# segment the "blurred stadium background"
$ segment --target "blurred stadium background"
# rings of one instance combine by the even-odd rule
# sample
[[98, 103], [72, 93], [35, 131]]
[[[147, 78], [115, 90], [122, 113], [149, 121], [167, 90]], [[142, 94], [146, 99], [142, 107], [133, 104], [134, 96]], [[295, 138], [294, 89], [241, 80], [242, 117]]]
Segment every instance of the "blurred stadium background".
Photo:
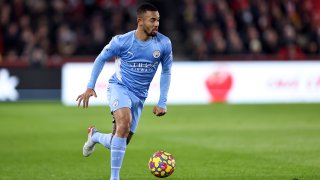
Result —
[[150, 94], [140, 128], [127, 154], [124, 179], [150, 179], [146, 164], [150, 155], [157, 150], [167, 150], [176, 156], [177, 170], [171, 179], [260, 179], [278, 179], [299, 180], [320, 179], [320, 51], [320, 0], [155, 0], [151, 1], [131, 0], [0, 0], [0, 179], [97, 179], [108, 178], [108, 159], [103, 148], [97, 148], [98, 153], [89, 160], [81, 158], [81, 149], [87, 125], [96, 124], [104, 132], [110, 131], [110, 118], [106, 110], [106, 100], [105, 95], [107, 79], [113, 71], [113, 62], [107, 63], [96, 86], [99, 98], [92, 100], [92, 107], [85, 111], [74, 108], [76, 98], [85, 88], [94, 59], [114, 35], [124, 33], [136, 28], [135, 8], [142, 2], [150, 2], [156, 5], [160, 12], [161, 18], [159, 31], [171, 38], [174, 54], [174, 63], [172, 84], [169, 94], [169, 113], [162, 121], [154, 120], [149, 104], [156, 103], [159, 93], [159, 73], [150, 87]]
[[[316, 0], [269, 0], [182, 0], [168, 1], [155, 0], [151, 2], [158, 6], [161, 16], [160, 31], [170, 37], [172, 41], [176, 60], [198, 61], [205, 60], [297, 60], [316, 59], [319, 52], [320, 3]], [[72, 60], [74, 56], [82, 58], [78, 60], [89, 61], [93, 58], [83, 58], [85, 56], [96, 56], [113, 35], [123, 33], [136, 28], [135, 6], [144, 1], [138, 0], [58, 0], [52, 1], [36, 0], [0, 0], [1, 22], [0, 44], [1, 63], [17, 65], [44, 66], [59, 66], [63, 62]]]
[[[184, 0], [166, 1], [155, 0], [151, 2], [158, 6], [161, 16], [160, 31], [172, 39], [175, 62], [189, 62], [196, 63], [201, 61], [210, 62], [267, 62], [272, 61], [275, 66], [284, 62], [298, 62], [297, 68], [306, 61], [316, 62], [309, 67], [320, 68], [316, 65], [319, 59], [320, 33], [320, 2], [316, 0], [270, 0]], [[135, 8], [143, 1], [135, 0], [58, 0], [52, 1], [36, 0], [0, 0], [1, 19], [0, 24], [0, 66], [2, 70], [2, 77], [17, 77], [12, 84], [16, 84], [19, 94], [3, 95], [11, 92], [2, 91], [0, 100], [51, 99], [61, 99], [61, 67], [67, 63], [74, 62], [93, 62], [96, 56], [109, 41], [112, 36], [129, 31], [136, 28]], [[301, 82], [315, 88], [319, 88], [319, 74], [312, 74], [310, 78]], [[278, 77], [278, 84], [284, 84], [291, 87], [299, 78], [289, 77], [282, 79]], [[304, 71], [292, 73], [304, 74]], [[272, 68], [268, 71], [273, 72]]]

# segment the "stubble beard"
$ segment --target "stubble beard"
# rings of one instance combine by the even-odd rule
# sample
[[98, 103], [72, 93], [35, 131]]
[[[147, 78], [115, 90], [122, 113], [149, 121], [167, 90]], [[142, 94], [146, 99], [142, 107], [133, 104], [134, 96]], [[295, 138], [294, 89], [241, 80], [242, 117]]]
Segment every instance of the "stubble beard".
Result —
[[155, 37], [156, 36], [156, 32], [150, 32], [150, 33], [145, 29], [144, 28], [144, 32], [147, 36], [151, 37]]

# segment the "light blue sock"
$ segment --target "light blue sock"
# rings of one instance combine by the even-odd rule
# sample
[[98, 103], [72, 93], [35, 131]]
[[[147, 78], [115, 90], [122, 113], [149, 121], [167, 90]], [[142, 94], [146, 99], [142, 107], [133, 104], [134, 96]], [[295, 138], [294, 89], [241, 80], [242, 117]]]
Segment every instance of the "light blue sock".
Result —
[[92, 135], [92, 140], [93, 142], [102, 144], [104, 146], [109, 149], [111, 148], [111, 141], [110, 143], [112, 135], [111, 133], [107, 134], [96, 132]]
[[119, 180], [120, 178], [120, 171], [125, 153], [126, 149], [126, 144], [127, 138], [113, 137], [111, 144], [111, 176], [110, 180]]

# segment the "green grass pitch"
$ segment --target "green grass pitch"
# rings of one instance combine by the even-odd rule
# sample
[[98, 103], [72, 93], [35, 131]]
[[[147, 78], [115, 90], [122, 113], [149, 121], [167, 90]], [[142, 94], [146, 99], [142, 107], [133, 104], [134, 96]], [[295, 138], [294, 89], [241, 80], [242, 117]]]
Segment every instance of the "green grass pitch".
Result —
[[[137, 132], [127, 150], [121, 172], [122, 180], [147, 180], [157, 179], [148, 170], [148, 160], [153, 153], [159, 150], [165, 150], [173, 154], [176, 160], [176, 171], [166, 179], [193, 180], [315, 180], [320, 179], [320, 104], [237, 105], [221, 104], [214, 104], [210, 105], [188, 105], [184, 106], [170, 105], [166, 117], [155, 117], [152, 113], [152, 106], [145, 106]], [[75, 107], [66, 107], [57, 102], [21, 102], [19, 103], [0, 103], [0, 180], [96, 180], [109, 179], [110, 169], [109, 151], [99, 145], [93, 155], [87, 158], [82, 157], [82, 147], [87, 135], [87, 126], [96, 125], [100, 132], [109, 132], [111, 128], [111, 118], [108, 107], [90, 107], [86, 110]]]

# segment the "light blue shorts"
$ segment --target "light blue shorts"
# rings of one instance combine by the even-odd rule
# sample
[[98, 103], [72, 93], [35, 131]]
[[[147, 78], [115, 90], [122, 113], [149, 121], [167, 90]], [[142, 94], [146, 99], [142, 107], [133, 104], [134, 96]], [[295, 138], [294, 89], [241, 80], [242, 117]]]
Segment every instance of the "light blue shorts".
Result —
[[138, 125], [142, 110], [143, 110], [144, 104], [144, 100], [140, 99], [136, 96], [124, 86], [116, 83], [110, 83], [108, 87], [107, 94], [109, 105], [111, 112], [113, 112], [121, 108], [127, 107], [131, 109], [132, 117], [132, 121], [130, 129], [131, 132], [135, 133], [136, 130]]

